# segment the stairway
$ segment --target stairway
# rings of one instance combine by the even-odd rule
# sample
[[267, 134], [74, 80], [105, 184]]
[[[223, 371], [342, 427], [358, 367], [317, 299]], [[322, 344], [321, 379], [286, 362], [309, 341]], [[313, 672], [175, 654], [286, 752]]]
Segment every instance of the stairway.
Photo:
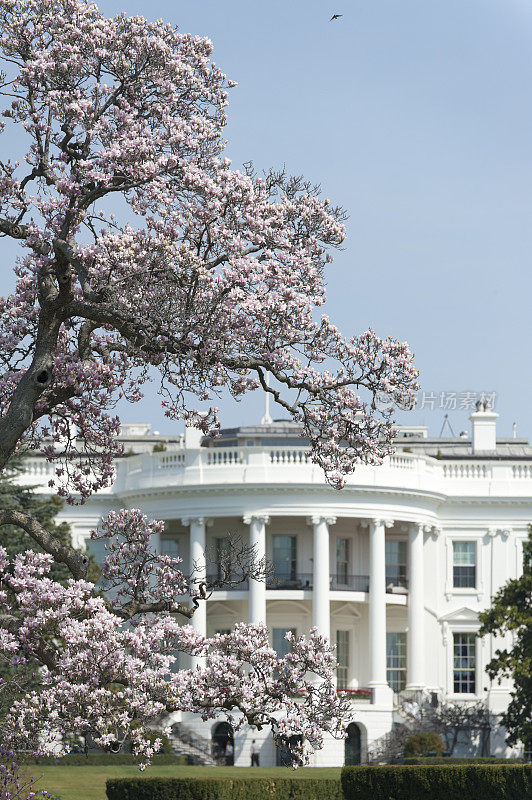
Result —
[[205, 738], [192, 731], [182, 723], [176, 723], [172, 728], [168, 738], [173, 751], [176, 755], [185, 755], [191, 758], [195, 764], [199, 764], [209, 766], [215, 766], [220, 764], [212, 755], [211, 748], [211, 743]]

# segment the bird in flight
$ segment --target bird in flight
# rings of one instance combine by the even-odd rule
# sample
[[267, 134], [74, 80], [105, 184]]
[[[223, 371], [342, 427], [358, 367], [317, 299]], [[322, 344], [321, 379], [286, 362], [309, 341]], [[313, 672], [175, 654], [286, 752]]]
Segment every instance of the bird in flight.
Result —
[[342, 14], [333, 14], [333, 15], [330, 20], [331, 21], [337, 20], [338, 19], [344, 15]]

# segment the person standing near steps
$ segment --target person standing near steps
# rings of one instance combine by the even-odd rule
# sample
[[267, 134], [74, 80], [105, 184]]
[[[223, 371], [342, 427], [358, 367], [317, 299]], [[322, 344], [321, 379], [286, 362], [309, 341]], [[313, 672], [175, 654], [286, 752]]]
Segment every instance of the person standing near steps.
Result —
[[259, 751], [256, 744], [256, 740], [252, 740], [250, 749], [251, 759], [251, 767], [255, 766], [260, 767], [259, 760]]
[[233, 743], [228, 738], [225, 750], [225, 754], [226, 766], [234, 766], [234, 748]]

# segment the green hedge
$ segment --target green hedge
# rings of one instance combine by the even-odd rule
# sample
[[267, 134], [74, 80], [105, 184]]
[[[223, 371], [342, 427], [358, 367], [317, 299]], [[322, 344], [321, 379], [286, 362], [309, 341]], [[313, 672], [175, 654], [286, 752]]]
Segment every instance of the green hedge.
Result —
[[532, 765], [517, 765], [384, 766], [356, 767], [345, 767], [342, 771], [341, 783], [345, 800], [500, 800], [521, 800], [532, 796]]
[[491, 756], [487, 757], [418, 757], [404, 758], [404, 764], [411, 765], [422, 765], [459, 764], [463, 765], [472, 764], [499, 764], [510, 765], [524, 763], [524, 759], [515, 759], [499, 758]]
[[183, 778], [145, 778], [108, 780], [106, 786], [108, 800], [342, 800], [341, 786], [338, 780], [311, 778], [276, 778], [207, 778], [203, 779]]
[[[94, 753], [86, 755], [81, 753], [79, 754], [68, 754], [60, 758], [50, 756], [22, 757], [18, 760], [20, 764], [31, 765], [35, 764], [42, 765], [73, 766], [104, 766], [127, 765], [136, 765], [143, 759], [139, 756], [136, 756], [130, 753]], [[163, 753], [165, 754], [155, 755], [152, 760], [153, 765], [187, 765], [187, 757], [183, 755], [177, 755], [169, 753]]]
[[444, 742], [439, 734], [432, 732], [411, 735], [407, 740], [405, 745], [404, 752], [404, 757], [427, 757], [431, 754], [434, 756], [441, 756], [445, 749]]

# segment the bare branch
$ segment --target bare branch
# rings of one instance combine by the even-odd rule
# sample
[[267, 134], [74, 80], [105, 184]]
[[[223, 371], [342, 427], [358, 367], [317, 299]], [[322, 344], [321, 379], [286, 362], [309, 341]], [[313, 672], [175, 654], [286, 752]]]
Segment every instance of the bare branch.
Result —
[[22, 528], [44, 551], [53, 556], [54, 560], [67, 566], [74, 578], [81, 579], [86, 577], [90, 560], [87, 555], [79, 552], [63, 543], [55, 537], [33, 517], [14, 509], [1, 509], [0, 514], [0, 526], [9, 524]]

